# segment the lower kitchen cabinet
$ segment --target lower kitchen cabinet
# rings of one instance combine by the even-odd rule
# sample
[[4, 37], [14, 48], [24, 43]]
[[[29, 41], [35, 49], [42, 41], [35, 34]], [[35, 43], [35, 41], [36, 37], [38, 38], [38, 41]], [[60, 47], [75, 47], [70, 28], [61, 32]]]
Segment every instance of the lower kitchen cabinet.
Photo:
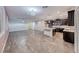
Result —
[[68, 32], [64, 31], [63, 33], [63, 37], [64, 41], [69, 42], [74, 44], [74, 32]]

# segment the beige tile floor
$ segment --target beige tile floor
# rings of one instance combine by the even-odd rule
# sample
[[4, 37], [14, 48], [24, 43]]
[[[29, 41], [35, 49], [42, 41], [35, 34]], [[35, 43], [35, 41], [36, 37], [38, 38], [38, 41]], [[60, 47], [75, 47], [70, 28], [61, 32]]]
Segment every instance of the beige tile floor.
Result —
[[52, 38], [49, 37], [43, 34], [43, 32], [34, 30], [26, 30], [28, 31], [23, 31], [11, 32], [9, 35], [9, 37], [6, 44], [4, 51], [4, 53], [54, 53], [67, 52], [65, 53], [70, 52], [74, 52], [74, 45], [70, 43], [64, 42], [63, 39], [63, 33], [59, 33], [57, 32], [55, 36]]

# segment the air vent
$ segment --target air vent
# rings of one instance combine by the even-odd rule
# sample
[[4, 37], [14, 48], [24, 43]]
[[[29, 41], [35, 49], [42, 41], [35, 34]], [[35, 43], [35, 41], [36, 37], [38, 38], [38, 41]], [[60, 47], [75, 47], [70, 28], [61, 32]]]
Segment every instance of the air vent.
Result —
[[47, 8], [49, 6], [42, 6], [42, 8]]

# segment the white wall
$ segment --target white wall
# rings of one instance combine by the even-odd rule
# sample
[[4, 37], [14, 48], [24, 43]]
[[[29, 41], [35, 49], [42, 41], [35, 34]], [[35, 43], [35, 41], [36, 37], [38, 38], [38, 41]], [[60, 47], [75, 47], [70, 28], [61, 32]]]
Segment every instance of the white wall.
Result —
[[32, 29], [33, 31], [34, 27], [34, 23], [32, 22], [28, 22], [30, 23], [9, 23], [9, 32], [19, 31]]
[[44, 21], [37, 21], [39, 22], [34, 22], [22, 23], [9, 23], [9, 32], [19, 31], [33, 29], [31, 30], [36, 30], [43, 31], [45, 26], [44, 25]]
[[34, 30], [35, 29], [36, 30], [43, 31], [45, 26], [44, 21], [37, 21], [39, 22], [35, 22]]
[[3, 6], [0, 6], [0, 14], [1, 26], [0, 39], [0, 52], [3, 52], [5, 46], [8, 36], [9, 32], [8, 31], [8, 18], [6, 14], [5, 9]]
[[76, 27], [75, 32], [75, 51], [78, 52], [79, 52], [79, 7], [77, 7], [75, 11], [75, 29]]

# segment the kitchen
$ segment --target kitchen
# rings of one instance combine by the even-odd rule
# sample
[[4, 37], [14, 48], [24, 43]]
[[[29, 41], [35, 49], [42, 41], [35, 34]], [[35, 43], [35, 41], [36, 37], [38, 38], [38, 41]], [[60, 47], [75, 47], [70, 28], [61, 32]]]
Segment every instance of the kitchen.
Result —
[[[63, 39], [66, 41], [74, 44], [74, 29], [75, 31], [74, 24], [74, 10], [70, 10], [72, 11], [68, 11], [68, 19], [61, 19], [51, 20], [45, 21], [46, 23], [45, 22], [46, 25], [44, 33], [45, 34], [49, 35], [51, 38], [53, 33], [54, 36], [56, 32], [63, 32]], [[47, 34], [47, 33], [51, 33], [52, 34]]]
[[[58, 7], [60, 6], [54, 7], [56, 6], [41, 7], [42, 6], [38, 7], [37, 6], [31, 7], [12, 7], [8, 6], [10, 7], [6, 7], [6, 10], [9, 16], [10, 16], [9, 19], [9, 36], [6, 43], [4, 50], [4, 54], [6, 52], [27, 52], [25, 53], [30, 52], [39, 52], [37, 53], [42, 52], [42, 53], [46, 52], [44, 53], [48, 52], [53, 53], [51, 52], [56, 53], [56, 52], [58, 53], [67, 52], [65, 53], [69, 52], [67, 53], [73, 53], [74, 51], [74, 38], [75, 34], [74, 36], [75, 31], [74, 28], [75, 30], [74, 25], [74, 15], [75, 11], [73, 10], [76, 8], [72, 7], [63, 6]], [[11, 12], [13, 11], [14, 13]], [[17, 12], [18, 10], [18, 14]]]

